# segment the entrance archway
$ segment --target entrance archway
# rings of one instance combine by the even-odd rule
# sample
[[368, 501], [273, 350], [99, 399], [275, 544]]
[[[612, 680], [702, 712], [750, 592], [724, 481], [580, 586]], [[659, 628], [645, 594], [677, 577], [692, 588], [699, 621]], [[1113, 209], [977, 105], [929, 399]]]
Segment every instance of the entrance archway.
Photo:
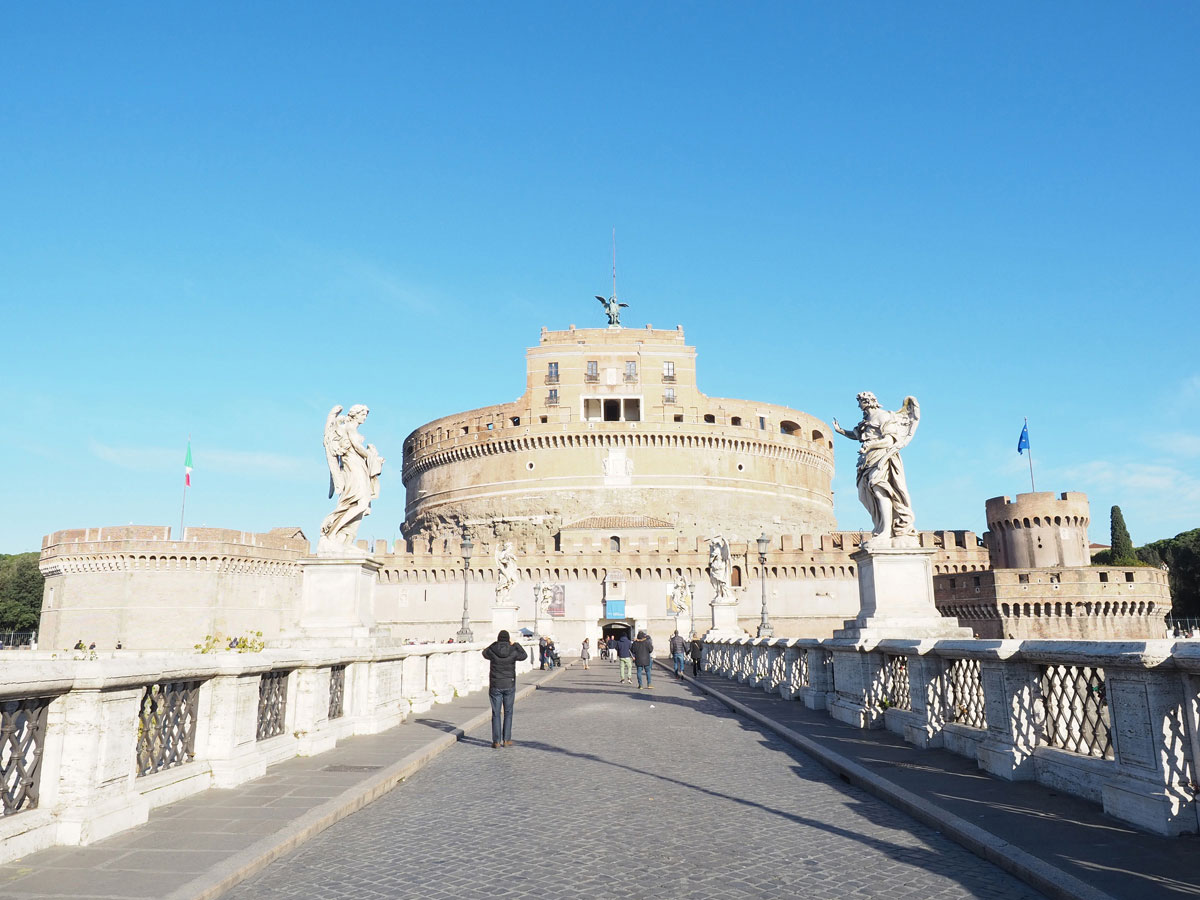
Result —
[[601, 628], [603, 638], [607, 640], [625, 635], [633, 638], [633, 630], [634, 620], [630, 619], [601, 619], [598, 623]]

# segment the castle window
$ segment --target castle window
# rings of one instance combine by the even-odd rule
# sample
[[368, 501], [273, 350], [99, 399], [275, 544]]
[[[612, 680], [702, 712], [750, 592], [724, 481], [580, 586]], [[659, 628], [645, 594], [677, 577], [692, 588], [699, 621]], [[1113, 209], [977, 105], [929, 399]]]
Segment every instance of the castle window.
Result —
[[619, 536], [612, 535], [609, 539], [609, 548], [611, 552], [620, 552], [621, 544]]
[[950, 578], [949, 581], [949, 588], [952, 589], [956, 588], [956, 581], [954, 578]]
[[742, 574], [740, 566], [733, 566], [731, 572], [730, 585], [733, 587], [740, 587], [742, 584]]
[[731, 419], [730, 424], [733, 426], [739, 426], [743, 425], [741, 417], [733, 416]]
[[584, 398], [584, 419], [587, 421], [602, 421], [602, 401], [598, 398]]
[[557, 389], [550, 389], [546, 401], [546, 406], [557, 406], [559, 401], [559, 394]]
[[973, 576], [973, 587], [981, 587], [981, 578], [978, 576]]
[[1028, 573], [1020, 573], [1018, 576], [1019, 583], [1024, 584], [1029, 584], [1029, 577]]
[[540, 424], [547, 424], [548, 420], [547, 416], [544, 415], [539, 417]]
[[492, 422], [488, 422], [486, 426], [486, 429], [490, 431], [495, 429], [494, 428], [494, 424]]
[[715, 424], [716, 420], [714, 414], [704, 414], [703, 419], [704, 423], [709, 424]]
[[684, 420], [684, 416], [681, 414], [674, 414], [673, 421], [677, 423], [682, 423]]
[[621, 401], [617, 399], [605, 399], [603, 402], [603, 421], [620, 421], [620, 417]]
[[667, 361], [663, 363], [663, 382], [675, 382], [675, 363], [672, 361]]
[[766, 421], [765, 417], [759, 416], [759, 426], [760, 430], [766, 430]]
[[1108, 583], [1108, 572], [1098, 572], [1100, 583]]
[[780, 423], [780, 433], [793, 436], [802, 436], [801, 428], [797, 423], [790, 421], [784, 421]]
[[640, 421], [640, 399], [634, 398], [628, 398], [623, 400], [623, 420], [629, 422], [635, 422]]
[[637, 379], [637, 362], [632, 360], [630, 361], [626, 361], [625, 367], [624, 380], [627, 382], [635, 382]]
[[469, 426], [462, 426], [461, 432], [465, 435], [469, 433]]
[[1130, 571], [1127, 571], [1124, 573], [1125, 577], [1125, 581], [1132, 583], [1134, 580], [1134, 572]]
[[676, 403], [676, 397], [675, 390], [672, 386], [664, 389], [663, 400], [664, 404], [669, 405]]
[[585, 382], [594, 383], [599, 381], [598, 365], [598, 361], [594, 360], [591, 360], [586, 362], [586, 369]]
[[514, 426], [520, 426], [520, 417], [511, 417], [511, 424]]
[[1060, 583], [1061, 578], [1060, 573], [1054, 572], [1049, 574], [1049, 583], [1055, 584]]
[[559, 362], [550, 362], [548, 365], [548, 370], [546, 378], [546, 384], [557, 384], [559, 380]]

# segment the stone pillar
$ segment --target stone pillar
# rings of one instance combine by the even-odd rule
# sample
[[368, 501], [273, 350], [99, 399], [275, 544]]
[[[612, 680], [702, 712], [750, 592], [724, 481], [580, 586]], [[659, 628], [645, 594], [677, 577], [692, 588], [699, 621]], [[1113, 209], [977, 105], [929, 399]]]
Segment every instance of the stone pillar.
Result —
[[257, 751], [257, 732], [260, 672], [219, 675], [206, 682], [201, 689], [201, 706], [210, 721], [207, 747], [202, 755], [198, 747], [197, 757], [208, 759], [212, 773], [214, 787], [229, 788], [266, 774], [267, 758]]
[[941, 616], [934, 605], [932, 579], [932, 559], [936, 550], [917, 547], [880, 547], [860, 550], [850, 556], [858, 566], [858, 582], [860, 609], [855, 619], [846, 621], [844, 628], [834, 632], [834, 640], [862, 641], [887, 639], [958, 638], [970, 639], [974, 636], [969, 628], [958, 626], [956, 619]]
[[834, 690], [832, 656], [829, 651], [821, 647], [807, 649], [809, 683], [807, 688], [803, 690], [803, 700], [807, 708], [816, 710], [829, 708]]
[[1033, 780], [1036, 774], [1033, 753], [1038, 741], [1037, 724], [1034, 707], [1034, 687], [1037, 677], [1037, 667], [1014, 659], [981, 659], [980, 664], [987, 728], [987, 736], [976, 750], [977, 763], [982, 770], [1006, 780]]
[[375, 591], [381, 564], [365, 553], [347, 550], [343, 555], [320, 555], [300, 560], [302, 575], [300, 607], [295, 628], [288, 631], [298, 632], [298, 636], [324, 640], [349, 639], [363, 640], [370, 637], [375, 626]]
[[723, 638], [739, 638], [748, 634], [738, 625], [738, 604], [736, 600], [720, 601], [715, 600], [710, 603], [712, 614], [712, 628], [703, 636], [707, 640], [713, 640]]
[[402, 659], [402, 696], [408, 701], [413, 712], [425, 712], [433, 706], [434, 696], [427, 688], [427, 657], [418, 653], [413, 653]]
[[292, 676], [297, 681], [295, 695], [294, 728], [297, 739], [297, 756], [312, 756], [333, 748], [338, 740], [328, 718], [331, 671], [329, 667], [297, 669]]
[[837, 720], [860, 728], [872, 729], [884, 727], [883, 709], [876, 702], [876, 691], [883, 659], [882, 654], [868, 652], [863, 648], [851, 646], [832, 646], [833, 700], [829, 707], [831, 715]]
[[904, 737], [907, 742], [923, 749], [943, 747], [942, 733], [946, 719], [943, 682], [942, 660], [938, 656], [913, 653], [907, 656], [907, 664], [912, 716], [904, 725]]

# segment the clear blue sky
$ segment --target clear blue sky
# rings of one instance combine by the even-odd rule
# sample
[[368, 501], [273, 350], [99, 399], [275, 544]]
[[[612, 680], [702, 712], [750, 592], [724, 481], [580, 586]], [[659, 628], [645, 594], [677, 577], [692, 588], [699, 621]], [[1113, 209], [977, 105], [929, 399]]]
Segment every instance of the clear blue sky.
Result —
[[[790, 404], [826, 420], [856, 421], [855, 392], [871, 389], [892, 409], [914, 393], [925, 416], [906, 457], [919, 528], [983, 528], [984, 499], [1030, 489], [1026, 459], [1014, 452], [1023, 417], [1029, 417], [1039, 489], [1090, 493], [1096, 541], [1107, 542], [1109, 506], [1119, 503], [1138, 544], [1200, 526], [1200, 303], [1200, 6], [1186, 3], [926, 4], [678, 3], [78, 4], [10, 4], [0, 27], [0, 297], [5, 328], [0, 388], [9, 423], [0, 442], [0, 552], [34, 549], [52, 529], [124, 523], [178, 524], [184, 449], [190, 432], [196, 463], [188, 523], [256, 530], [297, 523], [312, 537], [329, 506], [320, 431], [329, 406], [365, 402], [373, 409], [364, 431], [389, 459], [381, 497], [360, 536], [394, 539], [403, 516], [401, 440], [429, 418], [517, 397], [523, 390], [523, 351], [545, 327], [604, 324], [593, 295], [608, 289], [610, 228], [618, 228], [619, 284], [628, 325], [685, 326], [705, 393]], [[835, 487], [841, 528], [868, 526], [853, 490], [854, 444], [839, 441]]]

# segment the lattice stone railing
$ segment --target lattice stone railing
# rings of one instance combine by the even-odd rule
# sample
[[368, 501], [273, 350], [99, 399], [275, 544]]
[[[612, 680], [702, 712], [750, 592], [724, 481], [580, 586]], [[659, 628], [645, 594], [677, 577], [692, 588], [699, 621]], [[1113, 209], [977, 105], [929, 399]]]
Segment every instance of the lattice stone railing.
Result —
[[976, 759], [982, 770], [1009, 780], [1033, 779], [1101, 803], [1110, 814], [1161, 834], [1200, 832], [1197, 791], [1200, 756], [1200, 644], [1187, 642], [955, 641], [881, 641], [863, 645], [850, 641], [742, 638], [704, 643], [710, 672], [753, 684], [814, 709], [827, 709], [838, 720], [864, 728], [887, 727], [918, 747], [941, 747]]
[[39, 799], [39, 772], [43, 755], [47, 714], [50, 698], [39, 697], [26, 699], [0, 701], [0, 783], [3, 793], [3, 815], [8, 816], [23, 810], [37, 808]]
[[147, 685], [143, 692], [138, 719], [138, 738], [136, 756], [138, 776], [143, 776], [188, 763], [194, 759], [194, 747], [198, 713], [198, 703], [201, 680], [181, 682], [163, 682]]
[[488, 675], [481, 644], [431, 644], [380, 649], [272, 650], [241, 654], [118, 653], [87, 660], [58, 659], [52, 652], [23, 651], [6, 660], [5, 677], [0, 683], [0, 782], [4, 815], [0, 819], [0, 863], [61, 842], [94, 841], [146, 821], [149, 809], [213, 787], [229, 788], [265, 774], [267, 766], [296, 755], [319, 753], [352, 734], [374, 734], [401, 723], [409, 713], [484, 687]]

